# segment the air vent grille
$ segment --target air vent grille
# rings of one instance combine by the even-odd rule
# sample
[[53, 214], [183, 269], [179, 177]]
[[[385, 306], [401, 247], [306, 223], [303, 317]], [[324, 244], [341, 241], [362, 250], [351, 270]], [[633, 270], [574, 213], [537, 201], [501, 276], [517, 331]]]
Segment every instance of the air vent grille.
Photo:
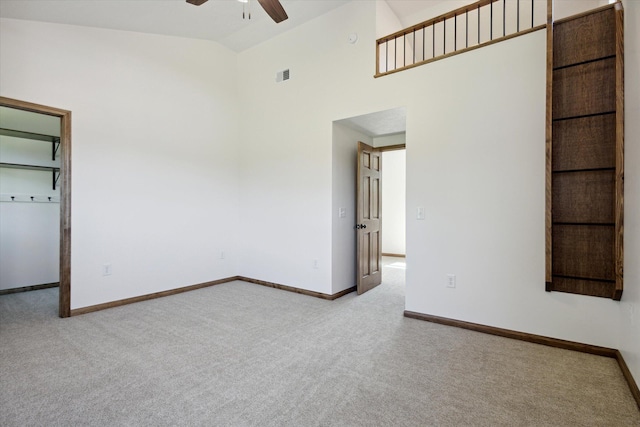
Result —
[[285, 70], [277, 72], [276, 78], [276, 82], [280, 82], [285, 81], [290, 79], [290, 71], [289, 69], [285, 69]]

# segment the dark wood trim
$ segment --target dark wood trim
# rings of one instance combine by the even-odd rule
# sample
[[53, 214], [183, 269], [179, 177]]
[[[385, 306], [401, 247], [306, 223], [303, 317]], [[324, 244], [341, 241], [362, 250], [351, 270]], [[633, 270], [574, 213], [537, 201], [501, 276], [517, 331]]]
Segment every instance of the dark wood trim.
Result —
[[476, 2], [459, 8], [409, 27], [383, 37], [376, 40], [377, 45], [414, 32], [455, 17], [466, 13], [469, 11], [475, 11], [480, 8], [500, 0], [481, 0]]
[[70, 305], [71, 279], [71, 111], [56, 108], [0, 96], [0, 106], [12, 108], [59, 117], [61, 121], [60, 128], [61, 173], [59, 178], [60, 188], [60, 275], [59, 316], [64, 318], [71, 315]]
[[413, 68], [447, 58], [467, 52], [494, 44], [544, 29], [548, 25], [544, 24], [523, 31], [485, 42], [481, 44], [462, 49], [422, 61], [392, 70], [381, 73], [375, 74], [374, 77], [377, 78]]
[[616, 350], [615, 357], [618, 363], [623, 375], [627, 382], [629, 386], [631, 392], [640, 410], [640, 390], [627, 365], [620, 351]]
[[552, 189], [552, 151], [553, 135], [552, 131], [553, 127], [553, 49], [553, 0], [547, 0], [547, 26], [546, 30], [547, 34], [546, 73], [546, 113], [545, 136], [545, 148], [546, 154], [545, 179], [546, 183], [545, 190], [545, 284], [545, 291], [553, 291], [552, 276], [552, 203], [553, 198]]
[[474, 331], [543, 345], [616, 359], [633, 396], [640, 409], [640, 390], [627, 365], [620, 351], [615, 349], [559, 339], [500, 328], [469, 322], [437, 316], [409, 311], [404, 311], [405, 317]]
[[71, 156], [72, 147], [71, 142], [72, 123], [71, 118], [71, 112], [68, 112], [61, 117], [61, 152], [60, 199], [60, 275], [59, 316], [64, 318], [72, 316], [70, 307], [71, 299], [71, 175], [72, 171]]
[[406, 144], [397, 144], [393, 145], [378, 147], [374, 147], [377, 149], [382, 152], [393, 151], [397, 151], [406, 149]]
[[615, 180], [615, 239], [614, 243], [615, 259], [615, 276], [616, 284], [612, 298], [615, 300], [620, 300], [623, 292], [623, 268], [624, 250], [623, 246], [624, 222], [624, 110], [624, 14], [622, 3], [617, 2], [612, 5], [615, 11], [616, 27], [616, 34], [615, 38], [616, 48], [616, 110], [615, 163], [616, 167]]
[[304, 295], [332, 301], [337, 299], [352, 292], [356, 291], [356, 286], [352, 287], [339, 292], [335, 294], [326, 294], [294, 287], [275, 283], [261, 280], [244, 277], [240, 276], [237, 280], [245, 281], [246, 282], [277, 289], [300, 294]]
[[[545, 270], [546, 290], [609, 298], [620, 301], [623, 290], [623, 227], [624, 208], [623, 197], [624, 175], [624, 60], [623, 7], [620, 1], [553, 22], [552, 10], [548, 17], [546, 151]], [[588, 233], [592, 223], [600, 225], [609, 224], [610, 230], [606, 234], [606, 262], [596, 267], [586, 255], [598, 257], [576, 230], [568, 235], [560, 222], [582, 227], [580, 233]], [[599, 185], [585, 192], [586, 182], [595, 179]], [[568, 264], [580, 269], [579, 275], [566, 270]], [[562, 276], [581, 276], [580, 280], [564, 280]], [[606, 169], [612, 172], [605, 177], [597, 171]], [[599, 284], [586, 279], [607, 278]], [[571, 159], [583, 158], [582, 169], [579, 162]], [[548, 0], [548, 7], [552, 7], [552, 1]], [[554, 59], [557, 67], [552, 70]], [[589, 207], [582, 205], [589, 200]], [[601, 33], [603, 37], [592, 36]]]
[[293, 287], [255, 279], [239, 276], [232, 276], [232, 277], [169, 290], [105, 303], [71, 310], [71, 316], [80, 315], [102, 310], [159, 298], [178, 294], [204, 288], [235, 281], [241, 281], [296, 293], [328, 300], [334, 300], [339, 298], [356, 290], [355, 286], [332, 295], [315, 292]]
[[615, 358], [617, 350], [609, 348], [580, 343], [537, 335], [511, 330], [442, 317], [408, 311], [404, 312], [405, 317], [447, 325], [475, 331], [529, 342], [559, 348], [608, 357]]
[[375, 74], [373, 75], [378, 75], [380, 71], [380, 51], [379, 44], [376, 44], [376, 55]]
[[26, 292], [31, 291], [45, 289], [58, 287], [60, 282], [55, 282], [53, 283], [27, 286], [23, 287], [15, 288], [0, 290], [0, 296], [5, 295], [16, 293]]
[[404, 258], [407, 256], [404, 254], [400, 254], [384, 253], [383, 251], [382, 256], [393, 257]]
[[150, 300], [163, 297], [170, 296], [186, 292], [213, 286], [234, 281], [242, 280], [237, 276], [227, 278], [174, 289], [139, 296], [110, 302], [71, 310], [71, 316], [81, 315], [93, 312], [126, 305]]

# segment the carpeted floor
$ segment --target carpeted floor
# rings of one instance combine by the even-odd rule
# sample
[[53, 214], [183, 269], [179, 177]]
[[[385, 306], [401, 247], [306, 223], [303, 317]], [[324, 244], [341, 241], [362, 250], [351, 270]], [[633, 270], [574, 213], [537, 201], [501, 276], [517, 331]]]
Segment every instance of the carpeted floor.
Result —
[[411, 319], [404, 318], [404, 272], [402, 260], [387, 259], [383, 285], [362, 296], [351, 294], [332, 302], [242, 282], [236, 282], [67, 319], [57, 318], [57, 288], [0, 296], [0, 426], [180, 426], [622, 426], [640, 426], [640, 414], [615, 360], [517, 341]]

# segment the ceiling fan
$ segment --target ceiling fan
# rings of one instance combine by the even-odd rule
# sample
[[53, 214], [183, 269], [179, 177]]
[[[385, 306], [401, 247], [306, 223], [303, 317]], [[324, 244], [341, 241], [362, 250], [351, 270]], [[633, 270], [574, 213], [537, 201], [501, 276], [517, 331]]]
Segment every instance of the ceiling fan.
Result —
[[[277, 23], [279, 23], [289, 18], [279, 0], [258, 0], [258, 1], [262, 7], [273, 20]], [[199, 6], [209, 0], [185, 0], [189, 3], [194, 5]]]

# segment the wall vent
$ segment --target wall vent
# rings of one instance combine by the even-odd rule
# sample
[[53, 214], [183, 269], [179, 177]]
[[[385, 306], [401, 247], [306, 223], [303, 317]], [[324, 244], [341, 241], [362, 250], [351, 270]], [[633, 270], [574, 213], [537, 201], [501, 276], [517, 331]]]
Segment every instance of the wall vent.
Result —
[[289, 80], [290, 76], [290, 70], [288, 69], [285, 70], [277, 72], [276, 78], [276, 82], [280, 82], [284, 81]]

